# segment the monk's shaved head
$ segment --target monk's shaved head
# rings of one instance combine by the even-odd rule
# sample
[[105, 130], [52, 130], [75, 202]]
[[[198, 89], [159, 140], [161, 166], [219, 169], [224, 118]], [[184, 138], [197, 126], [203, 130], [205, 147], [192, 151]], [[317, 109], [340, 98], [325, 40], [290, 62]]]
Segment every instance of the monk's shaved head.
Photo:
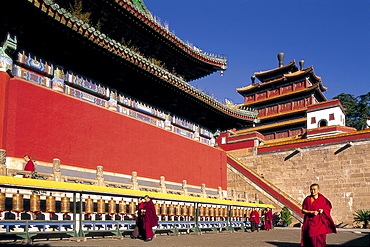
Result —
[[311, 188], [315, 186], [318, 188], [319, 188], [321, 187], [317, 184], [315, 183], [310, 186], [310, 188]]

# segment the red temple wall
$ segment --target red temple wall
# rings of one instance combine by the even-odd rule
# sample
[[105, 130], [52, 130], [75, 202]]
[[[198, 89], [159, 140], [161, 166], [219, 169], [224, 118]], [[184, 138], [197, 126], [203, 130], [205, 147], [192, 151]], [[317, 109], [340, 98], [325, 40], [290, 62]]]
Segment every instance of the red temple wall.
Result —
[[4, 124], [1, 129], [2, 137], [1, 148], [6, 150], [9, 157], [21, 157], [25, 154], [30, 154], [40, 161], [51, 162], [53, 158], [59, 158], [62, 164], [92, 169], [99, 165], [103, 166], [105, 171], [129, 174], [133, 171], [137, 171], [138, 176], [156, 179], [165, 175], [166, 181], [181, 182], [186, 179], [188, 184], [199, 186], [204, 182], [207, 188], [216, 188], [220, 186], [226, 190], [226, 156], [224, 151], [208, 146], [173, 133], [123, 115], [86, 102], [16, 78], [10, 79], [6, 91], [5, 88], [6, 79], [0, 77], [0, 88], [1, 92], [0, 109], [4, 107]]

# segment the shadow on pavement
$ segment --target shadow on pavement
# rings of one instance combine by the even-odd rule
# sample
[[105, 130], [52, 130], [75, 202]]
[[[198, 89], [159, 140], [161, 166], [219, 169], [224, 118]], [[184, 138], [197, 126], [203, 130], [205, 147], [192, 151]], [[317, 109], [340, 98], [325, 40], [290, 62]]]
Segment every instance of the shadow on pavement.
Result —
[[296, 243], [280, 242], [271, 242], [267, 241], [266, 243], [280, 247], [298, 247], [301, 245]]
[[346, 246], [357, 247], [370, 247], [370, 233], [367, 233], [366, 235], [359, 238], [354, 239], [347, 242], [341, 245], [328, 245], [328, 247]]
[[[327, 247], [338, 247], [342, 246], [359, 247], [370, 247], [370, 233], [369, 233], [364, 236], [351, 240], [345, 243], [338, 245], [334, 244], [328, 244]], [[266, 243], [277, 246], [278, 247], [298, 247], [301, 245], [296, 243], [283, 242], [279, 242], [267, 241]]]

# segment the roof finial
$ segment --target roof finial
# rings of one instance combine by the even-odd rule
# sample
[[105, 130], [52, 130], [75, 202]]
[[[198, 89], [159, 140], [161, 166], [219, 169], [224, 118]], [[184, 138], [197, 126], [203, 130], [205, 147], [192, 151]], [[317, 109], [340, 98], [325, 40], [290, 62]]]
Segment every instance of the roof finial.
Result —
[[252, 85], [255, 85], [255, 76], [253, 76], [255, 75], [251, 76]]
[[304, 63], [305, 61], [304, 60], [300, 60], [299, 62], [300, 68], [300, 70], [304, 70]]
[[283, 66], [284, 58], [284, 53], [279, 53], [278, 55], [279, 67], [282, 67]]

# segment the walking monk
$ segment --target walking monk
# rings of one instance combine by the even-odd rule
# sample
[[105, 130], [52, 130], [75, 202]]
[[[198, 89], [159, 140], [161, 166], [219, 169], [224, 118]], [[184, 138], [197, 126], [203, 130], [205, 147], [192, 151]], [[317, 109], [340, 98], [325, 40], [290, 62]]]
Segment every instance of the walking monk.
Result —
[[272, 210], [267, 208], [266, 208], [264, 212], [265, 221], [264, 225], [264, 229], [268, 231], [271, 229], [272, 229], [272, 225], [273, 217]]
[[260, 217], [258, 212], [255, 208], [251, 213], [250, 215], [251, 229], [252, 232], [257, 231], [255, 230], [259, 231]]
[[321, 194], [319, 192], [319, 184], [312, 184], [310, 187], [310, 191], [311, 195], [305, 198], [302, 207], [302, 212], [304, 215], [304, 220], [302, 228], [301, 246], [310, 247], [326, 247], [326, 233], [336, 233], [336, 227], [331, 217], [330, 213], [332, 206], [329, 200]]
[[153, 202], [151, 200], [147, 194], [144, 198], [146, 202], [145, 201], [144, 207], [142, 211], [144, 212], [143, 223], [142, 227], [143, 227], [145, 235], [145, 242], [151, 241], [153, 239], [154, 235], [152, 228], [153, 227], [158, 225], [158, 220], [156, 214], [156, 213]]

